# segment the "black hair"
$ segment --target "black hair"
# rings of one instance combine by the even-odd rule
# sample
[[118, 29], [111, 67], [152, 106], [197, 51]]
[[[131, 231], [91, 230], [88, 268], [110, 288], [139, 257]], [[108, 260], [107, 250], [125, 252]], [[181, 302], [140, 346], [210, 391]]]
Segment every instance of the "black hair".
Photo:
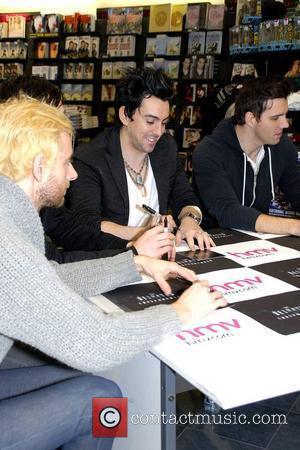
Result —
[[62, 104], [62, 94], [58, 87], [49, 81], [43, 78], [32, 76], [18, 76], [18, 77], [5, 80], [0, 83], [0, 102], [3, 102], [11, 98], [15, 98], [23, 94], [27, 95], [38, 100], [43, 101], [56, 107]]
[[119, 118], [119, 108], [124, 105], [125, 109], [125, 113], [128, 118], [132, 119], [134, 113], [141, 105], [144, 99], [154, 96], [164, 101], [168, 101], [170, 104], [173, 93], [173, 84], [171, 80], [161, 69], [155, 70], [155, 69], [142, 67], [142, 68], [129, 69], [117, 85], [116, 90], [116, 101], [115, 105], [116, 109], [116, 117]]
[[268, 100], [283, 98], [286, 99], [291, 91], [290, 83], [286, 79], [278, 78], [258, 77], [247, 82], [240, 90], [235, 103], [235, 119], [237, 124], [241, 125], [245, 125], [245, 116], [247, 112], [252, 112], [256, 119], [260, 119], [261, 115], [267, 108]]

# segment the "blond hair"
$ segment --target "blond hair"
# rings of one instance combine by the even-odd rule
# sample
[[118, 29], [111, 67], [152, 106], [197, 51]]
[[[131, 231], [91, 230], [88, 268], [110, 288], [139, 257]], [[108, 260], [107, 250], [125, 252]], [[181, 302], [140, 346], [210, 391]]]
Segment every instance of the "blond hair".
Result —
[[30, 175], [34, 158], [41, 153], [44, 155], [46, 166], [51, 167], [56, 157], [59, 150], [59, 143], [61, 134], [65, 133], [73, 139], [74, 130], [70, 121], [63, 113], [53, 106], [25, 96], [16, 99], [10, 100], [0, 105], [0, 175], [4, 175], [17, 182], [18, 182]]

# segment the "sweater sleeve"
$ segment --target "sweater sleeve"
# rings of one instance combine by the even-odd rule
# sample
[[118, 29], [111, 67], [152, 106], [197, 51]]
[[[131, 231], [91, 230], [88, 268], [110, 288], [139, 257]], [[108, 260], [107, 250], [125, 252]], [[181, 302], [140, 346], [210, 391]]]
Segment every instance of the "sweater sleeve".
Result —
[[239, 228], [247, 230], [255, 230], [255, 224], [257, 219], [261, 212], [254, 208], [250, 208], [242, 205], [234, 190], [230, 180], [226, 172], [222, 162], [215, 152], [210, 151], [210, 146], [209, 141], [204, 138], [200, 143], [194, 152], [193, 157], [193, 170], [194, 182], [196, 186], [198, 194], [209, 214], [217, 220], [219, 226], [226, 228]]
[[[3, 335], [14, 340], [19, 340], [68, 365], [83, 371], [94, 372], [102, 371], [127, 360], [137, 353], [148, 350], [165, 336], [179, 331], [180, 323], [176, 314], [170, 306], [165, 305], [134, 313], [104, 314], [99, 308], [82, 298], [62, 282], [55, 270], [42, 254], [11, 224], [1, 226], [0, 263], [1, 275], [0, 330]], [[114, 265], [111, 263], [112, 277], [120, 273], [114, 271]], [[128, 259], [122, 264], [132, 264]], [[101, 273], [103, 279], [109, 272]], [[88, 275], [83, 281], [88, 283]]]
[[61, 264], [52, 262], [60, 278], [71, 288], [84, 297], [89, 297], [114, 289], [123, 285], [135, 282], [141, 280], [141, 277], [137, 271], [133, 258], [133, 253], [128, 251], [112, 257]]

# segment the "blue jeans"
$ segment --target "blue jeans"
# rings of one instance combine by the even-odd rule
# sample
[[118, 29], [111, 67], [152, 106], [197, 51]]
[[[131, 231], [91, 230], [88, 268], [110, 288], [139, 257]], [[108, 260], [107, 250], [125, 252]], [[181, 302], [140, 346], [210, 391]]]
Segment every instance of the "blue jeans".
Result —
[[101, 439], [92, 437], [92, 397], [121, 397], [122, 395], [117, 385], [113, 382], [104, 378], [83, 373], [63, 366], [49, 365], [0, 370], [0, 450], [52, 450], [59, 447], [64, 450], [110, 450], [114, 439], [108, 438]]

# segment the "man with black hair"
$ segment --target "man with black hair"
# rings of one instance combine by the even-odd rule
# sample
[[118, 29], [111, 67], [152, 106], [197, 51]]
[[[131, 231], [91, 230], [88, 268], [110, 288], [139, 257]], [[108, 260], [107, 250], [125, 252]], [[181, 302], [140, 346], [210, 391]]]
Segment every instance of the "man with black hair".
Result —
[[[164, 238], [157, 245], [153, 245], [153, 236], [162, 232], [162, 227], [157, 227], [152, 230], [150, 230], [138, 239], [135, 243], [135, 247], [127, 247], [124, 245], [116, 245], [116, 248], [112, 249], [99, 247], [99, 250], [87, 251], [76, 250], [72, 251], [65, 251], [61, 248], [58, 248], [53, 241], [46, 236], [45, 245], [46, 255], [47, 259], [55, 261], [61, 264], [91, 259], [101, 258], [132, 250], [144, 255], [154, 257], [158, 257], [167, 252], [172, 254], [173, 244], [170, 240], [170, 234], [163, 234]], [[0, 85], [0, 102], [4, 102], [13, 98], [18, 98], [23, 95], [28, 96], [49, 104], [63, 110], [62, 94], [58, 87], [53, 84], [49, 81], [43, 78], [25, 75], [12, 79], [4, 80]], [[40, 214], [44, 227], [48, 222], [48, 215], [52, 216], [51, 212], [53, 208], [43, 208]], [[65, 218], [72, 217], [67, 209], [63, 208]], [[55, 221], [51, 223], [55, 227]]]
[[[72, 212], [72, 218], [63, 216], [63, 212], [49, 212], [56, 217], [48, 221], [47, 230], [54, 239], [68, 249], [92, 249], [125, 245], [129, 241], [133, 241], [155, 223], [142, 207], [144, 203], [164, 216], [171, 210], [172, 216], [167, 216], [170, 227], [176, 222], [179, 227], [175, 237], [178, 244], [184, 238], [192, 250], [194, 247], [194, 238], [201, 248], [210, 247], [213, 243], [208, 234], [203, 232], [200, 226], [202, 216], [198, 200], [186, 177], [177, 154], [177, 146], [175, 140], [165, 132], [170, 113], [170, 103], [173, 93], [172, 82], [162, 71], [144, 68], [130, 70], [117, 86], [116, 110], [120, 125], [99, 134], [92, 142], [82, 145], [74, 154], [74, 166], [79, 175], [78, 180], [71, 185], [66, 197], [66, 204]], [[162, 234], [155, 234], [153, 238], [153, 247], [162, 239]]]
[[281, 190], [296, 212], [300, 210], [300, 168], [297, 162], [297, 150], [284, 131], [289, 126], [286, 116], [288, 109], [287, 97], [289, 93], [289, 84], [284, 80], [257, 78], [250, 81], [241, 89], [235, 104], [235, 116], [220, 123], [211, 135], [204, 138], [198, 145], [193, 154], [194, 183], [205, 209], [217, 222], [219, 226], [237, 228], [267, 233], [300, 235], [300, 221], [296, 219], [270, 216], [269, 211], [274, 206], [276, 188]]

